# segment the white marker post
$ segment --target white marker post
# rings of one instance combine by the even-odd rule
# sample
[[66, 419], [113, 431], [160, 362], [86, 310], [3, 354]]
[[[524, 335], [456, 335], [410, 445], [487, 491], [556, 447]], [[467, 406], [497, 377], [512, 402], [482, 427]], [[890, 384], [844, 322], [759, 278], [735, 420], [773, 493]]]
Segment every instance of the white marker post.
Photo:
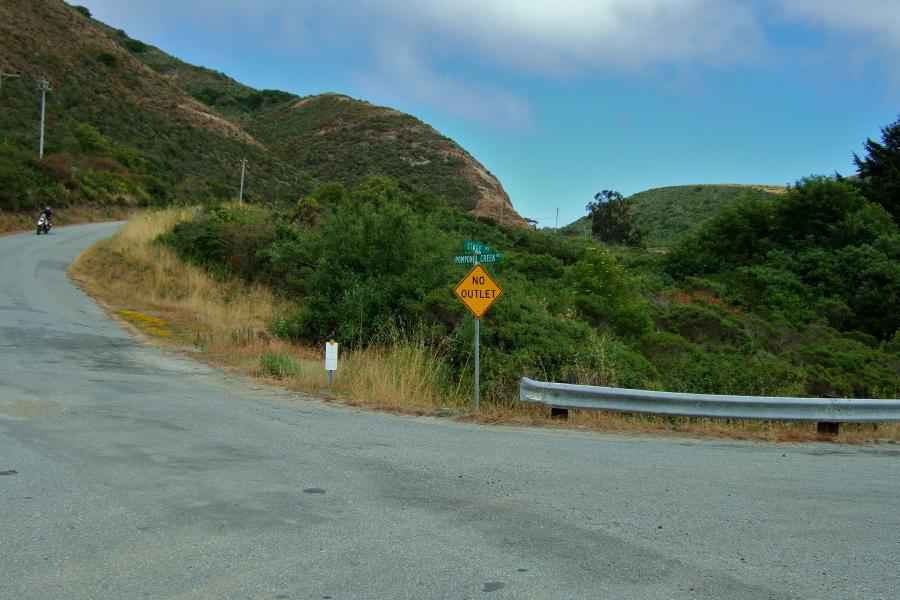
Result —
[[325, 368], [328, 374], [328, 389], [330, 390], [333, 384], [334, 372], [337, 368], [338, 364], [338, 344], [335, 335], [331, 335], [326, 338], [325, 351]]

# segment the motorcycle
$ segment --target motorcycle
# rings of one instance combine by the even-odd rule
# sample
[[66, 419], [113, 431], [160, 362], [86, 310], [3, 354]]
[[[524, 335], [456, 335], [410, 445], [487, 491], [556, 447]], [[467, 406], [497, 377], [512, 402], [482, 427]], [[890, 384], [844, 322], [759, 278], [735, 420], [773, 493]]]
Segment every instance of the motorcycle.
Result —
[[49, 220], [46, 216], [42, 214], [39, 218], [37, 222], [37, 235], [39, 235], [43, 232], [48, 234], [51, 228], [51, 224]]

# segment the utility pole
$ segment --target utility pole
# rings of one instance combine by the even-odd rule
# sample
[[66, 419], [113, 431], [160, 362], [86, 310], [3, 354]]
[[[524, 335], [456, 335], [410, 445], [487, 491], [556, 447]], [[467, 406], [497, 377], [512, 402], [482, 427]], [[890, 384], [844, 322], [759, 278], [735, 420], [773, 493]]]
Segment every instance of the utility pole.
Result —
[[43, 155], [44, 141], [45, 106], [45, 97], [47, 91], [52, 91], [45, 76], [42, 76], [41, 83], [39, 88], [42, 92], [41, 107], [40, 141], [39, 150], [39, 156], [42, 160]]
[[555, 223], [556, 223], [554, 234], [558, 232], [558, 218], [559, 208], [557, 208], [556, 211], [556, 219]]
[[241, 176], [240, 183], [239, 202], [242, 206], [242, 196], [243, 192], [244, 180], [245, 167], [247, 160], [245, 156], [241, 162]]

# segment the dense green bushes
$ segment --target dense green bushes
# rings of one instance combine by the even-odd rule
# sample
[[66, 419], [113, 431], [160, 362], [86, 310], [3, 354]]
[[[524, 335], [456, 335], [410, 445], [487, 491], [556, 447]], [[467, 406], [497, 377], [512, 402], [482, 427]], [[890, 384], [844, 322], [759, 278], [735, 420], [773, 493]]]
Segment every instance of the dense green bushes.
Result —
[[814, 315], [826, 315], [833, 327], [846, 330], [858, 329], [883, 340], [891, 338], [900, 328], [900, 238], [897, 224], [880, 205], [870, 202], [849, 182], [826, 177], [811, 177], [802, 180], [772, 201], [746, 200], [717, 214], [699, 231], [681, 238], [664, 258], [665, 271], [676, 280], [698, 275], [727, 285], [730, 300], [748, 311], [780, 311], [794, 327], [808, 321]]
[[[349, 191], [339, 184], [324, 186], [299, 202], [292, 213], [245, 206], [213, 211], [179, 226], [165, 239], [183, 256], [218, 273], [264, 282], [295, 300], [295, 309], [269, 323], [273, 334], [315, 344], [331, 333], [350, 346], [364, 346], [415, 331], [442, 350], [449, 374], [471, 385], [474, 321], [451, 291], [467, 270], [453, 265], [453, 255], [462, 252], [462, 240], [473, 239], [503, 253], [503, 262], [488, 268], [505, 293], [482, 319], [482, 385], [487, 399], [512, 396], [522, 375], [545, 380], [719, 394], [891, 396], [900, 391], [900, 342], [881, 341], [866, 333], [840, 333], [860, 328], [864, 305], [885, 301], [878, 286], [892, 286], [890, 267], [872, 260], [873, 253], [891, 254], [895, 236], [874, 237], [870, 244], [848, 245], [838, 238], [851, 221], [886, 226], [878, 212], [848, 190], [830, 190], [823, 198], [845, 195], [846, 205], [830, 218], [839, 224], [807, 224], [808, 235], [778, 234], [775, 208], [751, 199], [709, 224], [718, 231], [768, 232], [753, 246], [754, 233], [741, 233], [748, 242], [731, 253], [709, 245], [720, 238], [703, 229], [668, 256], [638, 250], [597, 247], [588, 239], [502, 227], [450, 208], [396, 180], [378, 176]], [[815, 255], [827, 241], [835, 246], [828, 259], [845, 265], [845, 272], [818, 256], [827, 289], [848, 285], [856, 292], [852, 299], [809, 286]], [[846, 281], [851, 273], [872, 288]], [[764, 226], [752, 220], [757, 214], [766, 215]], [[704, 268], [690, 270], [699, 255]], [[841, 253], [863, 253], [853, 261]], [[808, 184], [833, 186], [830, 179]], [[804, 240], [819, 234], [812, 246]]]
[[57, 207], [83, 203], [95, 205], [150, 206], [166, 206], [174, 200], [172, 187], [154, 173], [159, 173], [158, 162], [145, 153], [130, 147], [113, 147], [108, 138], [89, 125], [82, 125], [75, 129], [74, 134], [81, 149], [81, 157], [77, 158], [68, 153], [50, 155], [41, 160], [31, 152], [22, 148], [8, 139], [0, 138], [0, 209], [10, 211], [34, 211], [49, 203]]
[[503, 261], [488, 268], [505, 293], [482, 319], [482, 385], [488, 399], [513, 396], [522, 375], [547, 380], [684, 392], [745, 395], [895, 397], [900, 391], [900, 229], [883, 202], [869, 201], [872, 182], [855, 183], [836, 177], [814, 176], [800, 180], [785, 193], [768, 197], [750, 195], [714, 215], [695, 231], [679, 238], [667, 254], [637, 248], [601, 246], [591, 238], [510, 228], [459, 211], [405, 183], [386, 177], [371, 178], [348, 190], [338, 182], [321, 187], [286, 212], [244, 208], [214, 211], [177, 227], [167, 239], [182, 255], [219, 273], [263, 281], [297, 302], [295, 310], [274, 320], [269, 327], [277, 336], [318, 343], [328, 334], [336, 333], [343, 342], [364, 347], [412, 330], [442, 351], [449, 375], [471, 385], [474, 321], [451, 291], [466, 271], [451, 264], [464, 239], [475, 240], [503, 253]]
[[0, 209], [13, 211], [28, 210], [33, 211], [51, 201], [57, 203], [68, 194], [64, 188], [57, 185], [52, 172], [39, 162], [37, 157], [14, 146], [5, 144], [0, 137]]

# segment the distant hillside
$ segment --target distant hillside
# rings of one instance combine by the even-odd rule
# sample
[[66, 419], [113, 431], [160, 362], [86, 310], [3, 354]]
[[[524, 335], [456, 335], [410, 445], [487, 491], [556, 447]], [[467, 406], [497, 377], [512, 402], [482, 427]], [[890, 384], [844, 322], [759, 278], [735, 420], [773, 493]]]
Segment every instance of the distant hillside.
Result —
[[[632, 195], [632, 212], [639, 227], [646, 231], [645, 242], [650, 247], [666, 247], [681, 235], [697, 229], [701, 223], [723, 208], [732, 205], [749, 194], [753, 194], [764, 197], [770, 197], [784, 192], [786, 188], [778, 186], [743, 185], [737, 184], [701, 185], [674, 186], [652, 189]], [[561, 229], [562, 233], [582, 234], [590, 228], [589, 218], [586, 216]]]
[[[248, 158], [245, 200], [292, 204], [321, 184], [337, 181], [350, 188], [376, 173], [402, 179], [425, 193], [444, 198], [451, 206], [496, 218], [502, 211], [504, 223], [526, 227], [499, 181], [460, 146], [410, 115], [334, 93], [303, 98], [278, 90], [255, 90], [213, 70], [190, 65], [97, 20], [58, 0], [35, 2], [0, 0], [0, 34], [4, 40], [0, 60], [8, 72], [20, 72], [21, 77], [4, 79], [0, 96], [0, 144], [18, 167], [6, 175], [0, 165], [0, 184], [26, 169], [49, 169], [31, 164], [24, 150], [37, 151], [40, 94], [35, 92], [36, 82], [45, 75], [52, 89], [47, 95], [45, 154], [54, 166], [46, 176], [101, 168], [96, 158], [111, 159], [102, 164], [137, 187], [134, 176], [155, 177], [173, 197], [237, 198], [241, 158]], [[0, 192], [0, 208], [26, 208], [49, 190], [44, 174], [39, 172], [5, 187], [16, 192]], [[58, 203], [77, 196], [79, 182], [63, 181], [69, 195], [57, 188], [49, 199]], [[99, 144], [84, 141], [85, 135], [99, 138]], [[130, 194], [119, 194], [122, 201], [131, 202]]]

